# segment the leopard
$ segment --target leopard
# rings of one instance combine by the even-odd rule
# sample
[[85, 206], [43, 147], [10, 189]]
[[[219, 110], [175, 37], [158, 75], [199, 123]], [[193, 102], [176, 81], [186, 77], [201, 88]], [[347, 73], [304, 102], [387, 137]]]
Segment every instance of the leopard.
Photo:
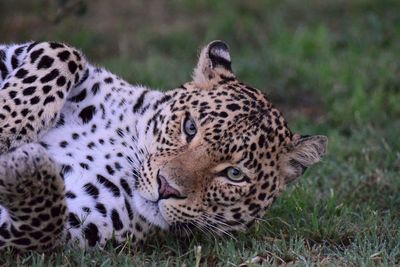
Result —
[[328, 138], [323, 135], [301, 135], [290, 130], [281, 112], [273, 106], [266, 93], [239, 81], [233, 71], [230, 50], [225, 42], [218, 40], [209, 43], [201, 49], [190, 81], [170, 90], [156, 90], [140, 85], [132, 85], [104, 68], [89, 63], [81, 51], [64, 43], [54, 42], [31, 42], [20, 44], [0, 45], [0, 249], [9, 248], [24, 251], [45, 251], [64, 246], [75, 246], [85, 249], [96, 247], [102, 248], [111, 242], [121, 244], [129, 240], [134, 244], [143, 243], [153, 233], [159, 231], [173, 232], [177, 229], [195, 229], [220, 235], [246, 230], [264, 217], [267, 210], [288, 185], [299, 177], [312, 165], [320, 161], [327, 151]]

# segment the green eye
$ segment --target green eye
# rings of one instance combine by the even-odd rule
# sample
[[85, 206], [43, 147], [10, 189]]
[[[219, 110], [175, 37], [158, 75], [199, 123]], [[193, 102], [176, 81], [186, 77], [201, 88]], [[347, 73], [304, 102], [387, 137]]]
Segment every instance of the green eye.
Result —
[[192, 118], [189, 117], [185, 119], [183, 127], [184, 132], [190, 139], [194, 137], [195, 136], [197, 132], [197, 128], [195, 123]]
[[229, 179], [236, 182], [241, 181], [245, 176], [244, 174], [239, 168], [235, 167], [230, 167], [226, 169], [226, 174]]

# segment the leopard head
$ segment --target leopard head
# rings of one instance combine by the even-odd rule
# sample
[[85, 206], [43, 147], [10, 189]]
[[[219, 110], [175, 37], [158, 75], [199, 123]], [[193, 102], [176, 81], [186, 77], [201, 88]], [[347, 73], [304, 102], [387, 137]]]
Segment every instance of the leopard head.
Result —
[[263, 92], [238, 81], [231, 68], [231, 59], [228, 46], [220, 41], [214, 41], [201, 50], [198, 63], [193, 74], [193, 80], [172, 91], [167, 92], [168, 101], [147, 124], [153, 135], [151, 145], [139, 172], [135, 196], [135, 204], [138, 212], [150, 222], [164, 228], [175, 226], [189, 226], [208, 229], [221, 234], [229, 231], [244, 230], [264, 214], [288, 183], [302, 175], [307, 168], [319, 161], [326, 152], [327, 144], [327, 137], [319, 135], [313, 136], [303, 136], [292, 133], [280, 111], [274, 107]]

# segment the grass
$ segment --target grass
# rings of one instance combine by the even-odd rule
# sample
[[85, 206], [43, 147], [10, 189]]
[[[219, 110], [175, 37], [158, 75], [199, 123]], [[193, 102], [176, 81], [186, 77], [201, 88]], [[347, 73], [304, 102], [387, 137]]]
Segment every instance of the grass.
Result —
[[330, 138], [329, 154], [324, 161], [311, 169], [297, 182], [290, 187], [265, 216], [265, 221], [258, 224], [246, 234], [240, 234], [236, 239], [208, 237], [197, 235], [191, 240], [183, 240], [164, 233], [158, 234], [142, 247], [133, 249], [127, 242], [123, 248], [87, 251], [69, 249], [47, 254], [30, 253], [17, 255], [7, 252], [0, 254], [0, 262], [5, 265], [38, 266], [72, 265], [93, 266], [237, 266], [253, 258], [265, 265], [292, 265], [351, 266], [400, 265], [400, 259], [400, 60], [400, 5], [398, 1], [376, 1], [370, 0], [336, 1], [226, 1], [174, 0], [169, 2], [151, 1], [121, 4], [99, 1], [97, 6], [87, 0], [87, 12], [82, 15], [68, 14], [57, 24], [50, 23], [48, 18], [54, 11], [51, 6], [44, 10], [34, 1], [21, 1], [18, 10], [14, 1], [5, 0], [0, 5], [0, 42], [21, 41], [28, 39], [55, 39], [70, 43], [82, 49], [92, 61], [105, 66], [131, 82], [149, 85], [155, 88], [172, 88], [190, 79], [190, 74], [195, 62], [195, 56], [199, 46], [213, 39], [223, 39], [231, 45], [234, 70], [243, 81], [266, 91], [277, 106], [284, 111], [293, 130], [306, 134], [325, 134]]

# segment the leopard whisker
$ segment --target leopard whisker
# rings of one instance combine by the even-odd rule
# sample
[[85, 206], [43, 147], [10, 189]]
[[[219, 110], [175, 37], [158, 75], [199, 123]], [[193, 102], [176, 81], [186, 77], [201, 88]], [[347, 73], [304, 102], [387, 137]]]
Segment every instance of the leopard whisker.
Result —
[[226, 227], [225, 225], [221, 224], [221, 222], [217, 220], [210, 220], [211, 218], [204, 217], [204, 215], [202, 215], [201, 218], [202, 218], [204, 223], [216, 230], [217, 230], [223, 234], [226, 235], [235, 240], [237, 240], [232, 234], [222, 228], [225, 226]]

